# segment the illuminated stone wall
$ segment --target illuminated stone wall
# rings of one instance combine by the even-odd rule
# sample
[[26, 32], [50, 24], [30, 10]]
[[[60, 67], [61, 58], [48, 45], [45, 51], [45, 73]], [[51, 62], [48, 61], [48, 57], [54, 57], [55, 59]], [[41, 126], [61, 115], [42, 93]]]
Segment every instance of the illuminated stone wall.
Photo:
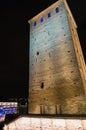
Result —
[[64, 119], [48, 118], [41, 118], [25, 117], [21, 117], [12, 122], [4, 126], [4, 130], [15, 130], [13, 129], [20, 130], [86, 130], [86, 120], [84, 119]]
[[30, 20], [30, 55], [29, 76], [29, 90], [28, 109], [28, 113], [31, 114], [78, 114], [82, 114], [86, 113], [85, 108], [86, 110], [86, 103], [84, 102], [86, 99], [84, 96], [84, 89], [82, 80], [78, 66], [77, 60], [74, 47], [68, 20], [67, 14], [64, 3], [63, 1], [58, 1], [42, 12]]

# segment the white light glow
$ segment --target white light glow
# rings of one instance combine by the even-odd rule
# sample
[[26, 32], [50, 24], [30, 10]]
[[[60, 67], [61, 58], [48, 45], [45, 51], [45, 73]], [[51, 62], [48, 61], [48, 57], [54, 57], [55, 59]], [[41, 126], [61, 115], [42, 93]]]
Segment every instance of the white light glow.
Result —
[[14, 129], [19, 130], [85, 130], [86, 128], [86, 120], [72, 119], [64, 119], [48, 118], [41, 118], [43, 117], [39, 118], [37, 118], [33, 117], [35, 118], [29, 117], [21, 117], [17, 119], [11, 123], [6, 126], [7, 130], [16, 130]]
[[82, 120], [82, 125], [84, 130], [86, 130], [86, 120]]
[[65, 121], [64, 119], [53, 119], [53, 128], [56, 130], [58, 128], [60, 130], [61, 129], [62, 130], [66, 130], [66, 126]]
[[82, 125], [82, 121], [77, 119], [75, 120], [66, 120], [67, 129], [70, 130], [70, 129], [77, 130], [83, 130]]

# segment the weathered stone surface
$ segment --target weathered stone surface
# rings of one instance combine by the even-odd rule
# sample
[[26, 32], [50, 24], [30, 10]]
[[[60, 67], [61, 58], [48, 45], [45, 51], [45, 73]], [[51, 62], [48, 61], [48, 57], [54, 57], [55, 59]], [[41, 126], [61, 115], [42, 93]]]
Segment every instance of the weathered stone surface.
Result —
[[[59, 1], [61, 2], [56, 2], [55, 4], [50, 6], [49, 8], [45, 10], [35, 17], [30, 21], [30, 55], [29, 76], [29, 92], [28, 113], [33, 114], [41, 113], [48, 114], [78, 114], [86, 114], [85, 107], [86, 109], [86, 101], [83, 97], [83, 100], [81, 101], [77, 98], [80, 96], [84, 97], [85, 96], [85, 92], [83, 83], [77, 60], [77, 57], [75, 52], [73, 36], [72, 35], [68, 18], [68, 13], [65, 6], [63, 1]], [[51, 17], [47, 16], [48, 12], [51, 12]], [[37, 24], [35, 27], [33, 24], [34, 20], [35, 22], [36, 20]], [[40, 17], [44, 18], [42, 22], [40, 22]], [[58, 7], [59, 10], [56, 14], [56, 9]], [[74, 26], [73, 32], [75, 28], [76, 29]]]

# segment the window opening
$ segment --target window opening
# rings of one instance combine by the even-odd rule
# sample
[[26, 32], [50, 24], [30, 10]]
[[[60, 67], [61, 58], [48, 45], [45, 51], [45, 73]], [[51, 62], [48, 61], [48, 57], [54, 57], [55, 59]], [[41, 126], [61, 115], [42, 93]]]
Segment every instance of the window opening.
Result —
[[51, 12], [48, 12], [48, 18], [51, 17]]
[[40, 20], [41, 24], [43, 21], [43, 17], [41, 17]]
[[44, 82], [41, 83], [41, 87], [43, 90], [44, 86]]
[[59, 7], [56, 7], [56, 13], [60, 12], [59, 11]]
[[37, 50], [37, 55], [39, 55], [39, 52]]
[[34, 24], [35, 27], [37, 24], [35, 20], [33, 24]]

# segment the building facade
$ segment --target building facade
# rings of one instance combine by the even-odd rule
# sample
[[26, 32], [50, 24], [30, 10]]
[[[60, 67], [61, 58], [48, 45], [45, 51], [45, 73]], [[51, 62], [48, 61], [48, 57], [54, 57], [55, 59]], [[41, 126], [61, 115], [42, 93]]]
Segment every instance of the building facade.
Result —
[[59, 0], [37, 15], [28, 21], [30, 25], [30, 40], [29, 45], [30, 43], [29, 62], [29, 87], [28, 108], [28, 113], [31, 114], [86, 114], [86, 72], [85, 63], [77, 32], [77, 26], [75, 22], [71, 12], [66, 1], [67, 0]]

